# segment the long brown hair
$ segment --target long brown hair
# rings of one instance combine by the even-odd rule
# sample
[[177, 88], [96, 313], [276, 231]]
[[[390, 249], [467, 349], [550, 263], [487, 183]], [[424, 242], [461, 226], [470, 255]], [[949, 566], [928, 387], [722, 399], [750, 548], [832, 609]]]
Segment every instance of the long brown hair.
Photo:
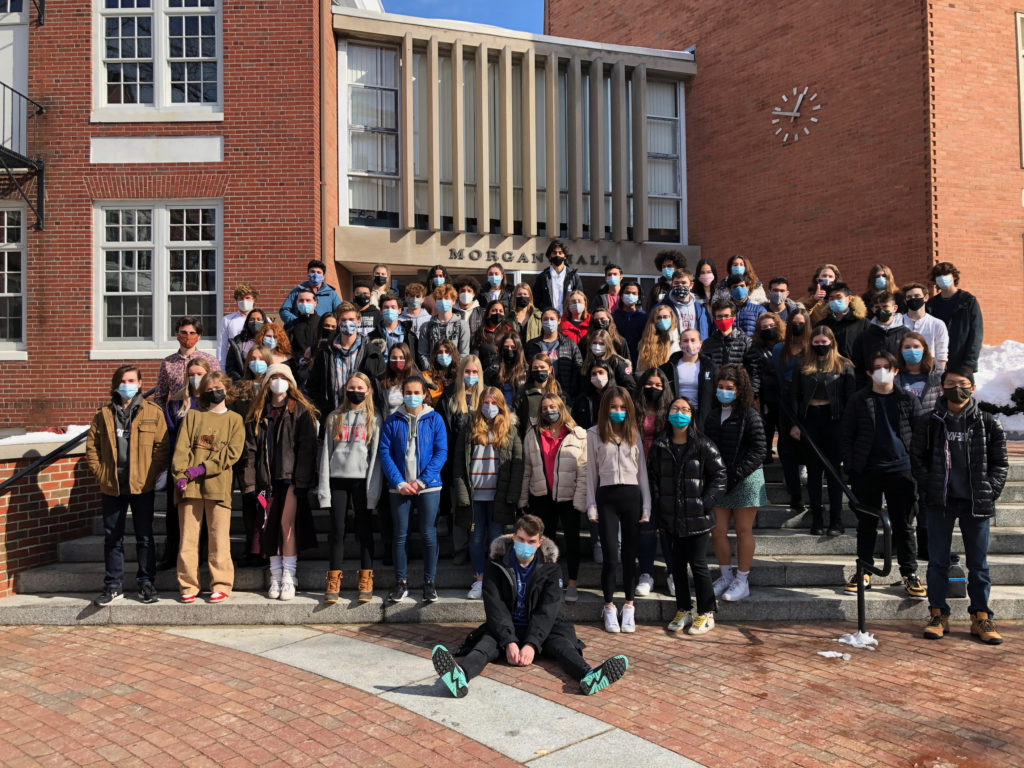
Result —
[[559, 386], [556, 378], [554, 375], [554, 367], [549, 357], [543, 352], [539, 352], [531, 359], [530, 363], [531, 371], [533, 363], [540, 361], [548, 367], [549, 375], [546, 381], [537, 388], [545, 394], [558, 395], [559, 391]]
[[805, 375], [813, 375], [817, 373], [832, 373], [841, 371], [848, 360], [839, 354], [834, 333], [828, 326], [818, 325], [813, 331], [808, 341], [808, 347], [812, 346], [813, 339], [819, 336], [827, 337], [832, 344], [828, 354], [820, 357], [812, 352], [805, 356], [801, 373]]
[[586, 370], [595, 362], [606, 362], [611, 363], [616, 359], [626, 362], [617, 352], [610, 334], [604, 330], [598, 330], [592, 334], [587, 333], [591, 343], [603, 343], [605, 347], [605, 353], [600, 357], [595, 357], [588, 344], [581, 369]]
[[[761, 321], [765, 319], [770, 319], [774, 321], [779, 334], [778, 340], [784, 340], [786, 331], [786, 324], [777, 313], [770, 311], [766, 311], [757, 317], [755, 324], [755, 332], [753, 340], [759, 347], [765, 348], [767, 346], [762, 343], [760, 334], [761, 328]], [[770, 348], [774, 346], [774, 342], [773, 341]]]
[[[404, 342], [393, 345], [387, 355], [388, 360], [385, 372], [381, 379], [381, 384], [387, 389], [394, 387], [401, 387], [405, 380], [410, 376], [418, 374], [419, 372], [415, 362], [415, 358], [409, 346]], [[391, 367], [390, 363], [391, 353], [396, 349], [402, 352], [405, 364], [400, 373], [396, 373]]]
[[[588, 347], [591, 340], [591, 335], [599, 331], [604, 330], [610, 337], [614, 346], [613, 351], [619, 354], [624, 345], [624, 340], [619, 333], [611, 314], [607, 308], [599, 306], [594, 308], [591, 312], [591, 318], [588, 328], [588, 332], [582, 343]], [[607, 329], [596, 328], [594, 316], [601, 312], [609, 317], [609, 325]]]
[[[521, 386], [526, 381], [526, 364], [522, 341], [518, 333], [513, 333], [504, 338], [499, 346], [500, 364], [498, 375], [499, 381], [503, 384], [508, 384], [513, 387]], [[516, 353], [516, 359], [511, 365], [506, 362], [504, 356], [505, 344], [509, 341], [513, 342]]]
[[[267, 372], [257, 394], [251, 404], [245, 420], [256, 425], [261, 421], [266, 404], [271, 395], [270, 377], [279, 372], [270, 368]], [[286, 406], [290, 412], [294, 412], [297, 404], [303, 406], [310, 414], [314, 421], [320, 417], [317, 409], [299, 389], [291, 378], [286, 377], [289, 383], [287, 394], [288, 399]], [[208, 374], [204, 381], [212, 375]]]
[[[448, 339], [440, 339], [435, 344], [430, 357], [430, 367], [428, 373], [433, 388], [442, 390], [449, 384], [453, 382], [460, 368], [460, 356], [456, 345]], [[447, 371], [440, 368], [437, 362], [437, 355], [443, 351], [447, 351], [453, 360]], [[446, 285], [439, 288], [451, 287]]]
[[[489, 386], [485, 388], [471, 414], [470, 423], [471, 443], [479, 445], [484, 445], [491, 443], [499, 448], [503, 446], [507, 440], [511, 429], [512, 417], [507, 405], [503, 394], [497, 388]], [[491, 396], [498, 408], [498, 414], [490, 423], [482, 414], [483, 400]]]
[[360, 380], [367, 388], [367, 394], [363, 402], [357, 405], [350, 402], [346, 395], [342, 404], [330, 417], [336, 419], [337, 428], [334, 434], [335, 441], [341, 439], [342, 420], [339, 415], [350, 411], [361, 410], [365, 411], [365, 427], [369, 434], [375, 427], [375, 420], [373, 398], [373, 389], [370, 379], [364, 374], [359, 371], [351, 375], [345, 386], [346, 392], [349, 383], [356, 379]]
[[920, 368], [920, 373], [929, 373], [934, 366], [934, 360], [928, 343], [924, 336], [917, 332], [907, 332], [900, 341], [900, 353], [897, 357], [898, 368], [901, 372], [905, 372], [908, 365], [902, 355], [903, 345], [908, 339], [917, 341], [921, 343], [923, 348], [923, 353]]
[[760, 282], [749, 257], [741, 254], [733, 254], [727, 261], [725, 267], [725, 273], [722, 279], [727, 279], [731, 273], [731, 268], [737, 259], [742, 259], [745, 267], [744, 277], [748, 280], [748, 284], [753, 290]]
[[[795, 357], [799, 356], [805, 361], [809, 351], [809, 344], [811, 336], [807, 331], [810, 324], [810, 312], [801, 305], [789, 313], [785, 333], [783, 346], [779, 360], [783, 364], [787, 363]], [[797, 338], [793, 332], [794, 316], [799, 316], [803, 318], [803, 334]], [[795, 340], [800, 347], [798, 355], [793, 354], [792, 347]]]
[[877, 263], [872, 266], [867, 275], [866, 281], [867, 285], [866, 294], [872, 295], [880, 291], [874, 286], [874, 277], [879, 272], [883, 272], [887, 281], [886, 287], [880, 290], [887, 291], [895, 295], [899, 289], [896, 283], [892, 269], [886, 265], [881, 263]]
[[[572, 417], [566, 404], [562, 398], [556, 394], [550, 393], [543, 395], [539, 403], [538, 412], [538, 418], [536, 428], [538, 435], [541, 429], [550, 428], [559, 424], [570, 429], [575, 429], [577, 425]], [[549, 424], [543, 418], [544, 404], [549, 401], [555, 403], [559, 411], [560, 417], [559, 421], [554, 424]]]
[[[632, 399], [625, 388], [617, 386], [610, 386], [606, 390], [601, 400], [597, 419], [598, 433], [602, 442], [607, 443], [612, 442], [616, 436], [631, 446], [636, 446], [638, 437], [638, 431], [635, 412]], [[611, 401], [617, 397], [623, 401], [626, 417], [624, 423], [617, 425], [612, 425], [609, 414]]]
[[[675, 329], [678, 333], [678, 316], [674, 309], [666, 305], [656, 305], [651, 311], [644, 329], [639, 346], [637, 364], [637, 370], [641, 371], [654, 367], [658, 367], [669, 360], [671, 348], [671, 332]], [[663, 332], [659, 331], [656, 326], [656, 317], [663, 308], [670, 313], [671, 323], [669, 331]]]

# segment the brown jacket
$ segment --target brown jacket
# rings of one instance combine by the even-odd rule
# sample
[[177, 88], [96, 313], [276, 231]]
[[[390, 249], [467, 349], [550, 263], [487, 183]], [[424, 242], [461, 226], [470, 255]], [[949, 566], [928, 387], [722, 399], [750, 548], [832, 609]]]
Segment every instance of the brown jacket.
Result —
[[[165, 418], [162, 409], [154, 403], [142, 400], [131, 424], [128, 493], [135, 495], [153, 491], [157, 478], [166, 468], [170, 449]], [[111, 403], [100, 408], [94, 416], [88, 433], [85, 452], [86, 460], [104, 495], [120, 496], [117, 472], [117, 442], [114, 411], [115, 405]]]
[[233, 411], [223, 413], [195, 410], [189, 410], [179, 431], [172, 461], [172, 478], [174, 482], [184, 477], [186, 468], [203, 465], [206, 473], [195, 481], [188, 483], [184, 492], [177, 499], [202, 499], [208, 501], [219, 501], [229, 505], [232, 493], [233, 467], [243, 454], [245, 434], [241, 416]]

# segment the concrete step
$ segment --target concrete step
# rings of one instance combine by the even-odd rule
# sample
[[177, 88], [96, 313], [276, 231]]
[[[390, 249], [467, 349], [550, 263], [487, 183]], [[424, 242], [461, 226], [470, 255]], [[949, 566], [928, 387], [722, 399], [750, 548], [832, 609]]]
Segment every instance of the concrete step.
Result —
[[[1024, 483], [1024, 458], [1012, 456], [1009, 458], [1008, 483]], [[766, 482], [771, 483], [783, 483], [783, 477], [782, 468], [776, 455], [771, 463], [764, 466], [764, 470]]]
[[[461, 591], [442, 590], [436, 603], [409, 602], [386, 607], [379, 592], [371, 603], [359, 604], [346, 597], [333, 606], [324, 605], [321, 595], [303, 592], [290, 601], [269, 600], [257, 593], [237, 591], [224, 603], [210, 604], [201, 599], [190, 606], [168, 598], [148, 606], [129, 596], [104, 609], [92, 605], [90, 598], [75, 594], [17, 595], [0, 600], [0, 625], [75, 625], [82, 624], [183, 625], [282, 625], [348, 623], [475, 623], [484, 621], [483, 602], [467, 600]], [[856, 598], [835, 588], [801, 588], [767, 587], [754, 589], [750, 597], [738, 603], [718, 602], [717, 622], [775, 621], [856, 621]], [[913, 620], [923, 623], [928, 616], [927, 602], [908, 600], [899, 591], [874, 589], [866, 594], [866, 615], [869, 621]], [[658, 630], [675, 616], [676, 600], [661, 594], [636, 600], [636, 619], [643, 626], [638, 633]], [[998, 587], [991, 588], [991, 608], [1000, 621], [1024, 619], [1024, 586]], [[598, 623], [603, 600], [597, 591], [581, 590], [579, 603], [562, 606], [563, 617], [581, 623]], [[950, 600], [955, 622], [966, 620], [967, 599]], [[633, 639], [622, 635], [621, 642], [625, 653]], [[621, 593], [614, 601], [621, 605]]]

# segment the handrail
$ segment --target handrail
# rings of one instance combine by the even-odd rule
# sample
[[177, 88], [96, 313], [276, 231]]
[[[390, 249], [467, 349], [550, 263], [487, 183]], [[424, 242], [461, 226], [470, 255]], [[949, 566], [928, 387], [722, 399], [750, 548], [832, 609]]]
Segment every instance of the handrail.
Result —
[[862, 503], [847, 484], [843, 480], [839, 473], [813, 439], [787, 400], [782, 396], [779, 404], [789, 420], [800, 429], [801, 436], [817, 455], [827, 474], [838, 483], [850, 506], [856, 513], [867, 514], [878, 518], [881, 522], [883, 533], [883, 564], [880, 568], [857, 557], [856, 566], [858, 621], [858, 632], [865, 633], [866, 617], [864, 574], [869, 573], [883, 577], [890, 573], [892, 568], [892, 526], [888, 512], [884, 509], [871, 507]]
[[[4, 126], [7, 133], [0, 138], [0, 165], [15, 189], [36, 216], [36, 230], [42, 230], [44, 226], [45, 186], [45, 162], [38, 152], [39, 117], [46, 111], [43, 105], [4, 82], [0, 82], [0, 126]], [[36, 177], [35, 202], [30, 199], [24, 187], [22, 176], [27, 171]], [[40, 10], [40, 24], [43, 15]]]
[[[67, 454], [87, 438], [88, 429], [72, 438], [44, 456], [37, 459], [17, 472], [0, 484], [0, 496], [17, 482], [27, 476], [33, 474], [46, 467]], [[155, 393], [155, 387], [143, 394], [143, 399], [147, 399]]]

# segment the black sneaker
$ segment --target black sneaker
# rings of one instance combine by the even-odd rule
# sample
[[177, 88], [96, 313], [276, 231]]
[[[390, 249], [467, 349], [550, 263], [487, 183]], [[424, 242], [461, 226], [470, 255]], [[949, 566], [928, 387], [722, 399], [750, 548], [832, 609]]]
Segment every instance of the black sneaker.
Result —
[[408, 596], [408, 586], [406, 581], [399, 581], [387, 596], [388, 603], [397, 603], [405, 601]]
[[605, 688], [620, 679], [625, 673], [628, 668], [628, 659], [623, 655], [617, 655], [608, 659], [598, 666], [592, 669], [580, 682], [580, 689], [586, 695], [592, 695]]
[[437, 601], [438, 597], [434, 583], [435, 582], [425, 582], [423, 586], [423, 601], [427, 603], [432, 603]]
[[143, 603], [150, 604], [158, 602], [158, 594], [153, 584], [149, 582], [145, 582], [140, 585], [138, 593], [139, 600]]
[[123, 598], [124, 594], [120, 587], [106, 587], [101, 595], [94, 600], [94, 605], [102, 607], [111, 605], [116, 600]]

